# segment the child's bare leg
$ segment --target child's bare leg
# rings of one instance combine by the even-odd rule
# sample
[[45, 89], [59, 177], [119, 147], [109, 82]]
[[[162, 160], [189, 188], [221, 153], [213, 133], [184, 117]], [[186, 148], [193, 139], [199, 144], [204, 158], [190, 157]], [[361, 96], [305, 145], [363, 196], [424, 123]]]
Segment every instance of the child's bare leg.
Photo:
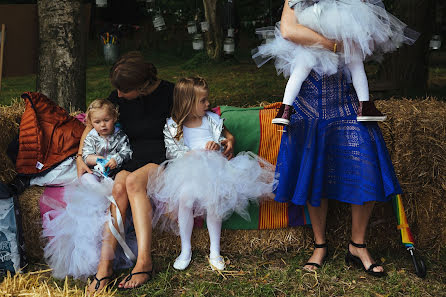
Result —
[[206, 221], [210, 239], [210, 256], [209, 254], [210, 264], [212, 269], [223, 270], [225, 267], [223, 258], [220, 255], [220, 240], [221, 232], [222, 220], [212, 213], [208, 212], [207, 215]]
[[282, 125], [288, 125], [292, 111], [293, 102], [299, 93], [302, 85], [304, 81], [308, 76], [311, 70], [312, 69], [302, 65], [296, 65], [287, 83], [284, 94], [283, 103], [278, 112], [276, 116], [272, 121], [273, 124]]

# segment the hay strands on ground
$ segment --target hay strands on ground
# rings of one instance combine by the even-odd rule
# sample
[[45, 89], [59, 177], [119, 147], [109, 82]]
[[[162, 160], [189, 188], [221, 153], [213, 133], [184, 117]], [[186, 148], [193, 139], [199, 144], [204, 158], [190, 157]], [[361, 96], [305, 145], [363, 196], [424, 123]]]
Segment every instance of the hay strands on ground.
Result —
[[[65, 279], [63, 287], [59, 287], [56, 283], [50, 283], [50, 277], [46, 274], [52, 270], [49, 269], [26, 273], [11, 275], [9, 272], [0, 284], [0, 296], [34, 296], [39, 297], [43, 296], [54, 297], [84, 297], [88, 296], [87, 293], [86, 288], [82, 289], [75, 286], [71, 289], [68, 283], [68, 278]], [[97, 292], [90, 296], [102, 297], [103, 296], [114, 296], [117, 290], [105, 289]]]

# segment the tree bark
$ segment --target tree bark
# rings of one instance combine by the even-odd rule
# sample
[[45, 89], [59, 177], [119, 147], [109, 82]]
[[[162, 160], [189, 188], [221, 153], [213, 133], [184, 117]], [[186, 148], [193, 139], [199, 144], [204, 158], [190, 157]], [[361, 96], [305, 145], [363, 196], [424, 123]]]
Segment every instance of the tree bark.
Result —
[[85, 45], [82, 39], [81, 22], [81, 0], [38, 0], [39, 40], [40, 41], [37, 80], [37, 90], [42, 93], [68, 111], [77, 110], [85, 110], [86, 92], [86, 74], [85, 70], [86, 62], [86, 57]]
[[206, 50], [207, 54], [211, 59], [216, 60], [221, 58], [223, 50], [223, 35], [221, 23], [218, 17], [218, 12], [217, 14], [218, 6], [218, 0], [203, 0], [206, 21], [209, 23], [209, 30], [206, 34]]
[[381, 65], [378, 74], [378, 80], [377, 84], [371, 86], [371, 89], [379, 90], [381, 85], [382, 90], [391, 89], [398, 92], [399, 95], [406, 95], [413, 92], [421, 92], [425, 93], [427, 89], [428, 73], [429, 42], [433, 26], [433, 22], [434, 4], [433, 0], [406, 0], [402, 1], [392, 1], [392, 13], [406, 23], [410, 28], [422, 33], [416, 42], [411, 46], [403, 46], [395, 52], [385, 56], [385, 60]]

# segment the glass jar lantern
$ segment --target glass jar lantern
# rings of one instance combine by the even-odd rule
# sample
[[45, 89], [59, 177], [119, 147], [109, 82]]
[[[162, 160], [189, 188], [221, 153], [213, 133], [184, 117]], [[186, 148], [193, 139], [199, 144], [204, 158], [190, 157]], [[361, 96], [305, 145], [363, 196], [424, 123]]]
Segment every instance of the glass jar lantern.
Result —
[[100, 8], [104, 7], [107, 7], [107, 0], [96, 0], [96, 2], [95, 2], [97, 7], [102, 7]]
[[223, 50], [226, 55], [232, 55], [234, 53], [235, 49], [235, 43], [233, 38], [231, 37], [226, 37], [224, 41]]
[[204, 44], [203, 39], [201, 34], [195, 34], [192, 43], [193, 49], [199, 51], [197, 50], [202, 50], [204, 48]]
[[209, 30], [209, 23], [206, 21], [204, 21], [200, 23], [201, 27], [201, 31], [204, 32], [210, 31]]
[[197, 27], [195, 21], [188, 21], [187, 25], [187, 29], [189, 34], [193, 34], [197, 33]]
[[165, 22], [163, 17], [159, 11], [153, 16], [153, 24], [156, 31], [158, 32], [166, 29]]
[[432, 39], [430, 40], [429, 45], [430, 49], [435, 50], [437, 50], [441, 48], [441, 44], [442, 44], [440, 35], [433, 35]]

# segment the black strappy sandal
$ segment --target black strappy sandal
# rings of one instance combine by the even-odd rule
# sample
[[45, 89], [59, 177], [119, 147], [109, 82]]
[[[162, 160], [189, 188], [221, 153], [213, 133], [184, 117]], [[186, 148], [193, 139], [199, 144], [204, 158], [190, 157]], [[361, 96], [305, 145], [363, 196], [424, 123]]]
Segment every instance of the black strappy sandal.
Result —
[[[100, 286], [100, 283], [105, 280], [108, 279], [112, 280], [112, 276], [107, 276], [100, 279], [98, 279], [96, 273], [94, 276], [94, 280], [97, 282], [95, 286], [95, 291], [98, 291]], [[108, 284], [108, 283], [102, 288], [104, 289]]]
[[305, 263], [304, 266], [314, 266], [319, 269], [321, 268], [328, 256], [328, 247], [327, 243], [319, 244], [314, 243], [314, 248], [326, 248], [326, 252], [320, 263], [310, 262]]
[[127, 290], [135, 289], [140, 287], [152, 279], [154, 275], [154, 271], [153, 269], [150, 271], [144, 271], [132, 273], [132, 271], [126, 278], [125, 277], [124, 284], [131, 280], [134, 275], [142, 274], [146, 274], [150, 277], [144, 282], [143, 283], [131, 288], [118, 287], [118, 290], [122, 291]]
[[[375, 269], [373, 268], [383, 266], [381, 265], [376, 263], [372, 264], [367, 268], [366, 269], [363, 263], [359, 257], [354, 255], [350, 252], [349, 246], [348, 245], [347, 252], [347, 253], [345, 257], [345, 261], [348, 266], [350, 262], [351, 263], [355, 264], [357, 267], [361, 268], [367, 273], [375, 277], [381, 277], [386, 276], [386, 272], [382, 271], [383, 272], [377, 272], [372, 270]], [[357, 248], [366, 248], [366, 244], [357, 244], [350, 240], [350, 244]]]

